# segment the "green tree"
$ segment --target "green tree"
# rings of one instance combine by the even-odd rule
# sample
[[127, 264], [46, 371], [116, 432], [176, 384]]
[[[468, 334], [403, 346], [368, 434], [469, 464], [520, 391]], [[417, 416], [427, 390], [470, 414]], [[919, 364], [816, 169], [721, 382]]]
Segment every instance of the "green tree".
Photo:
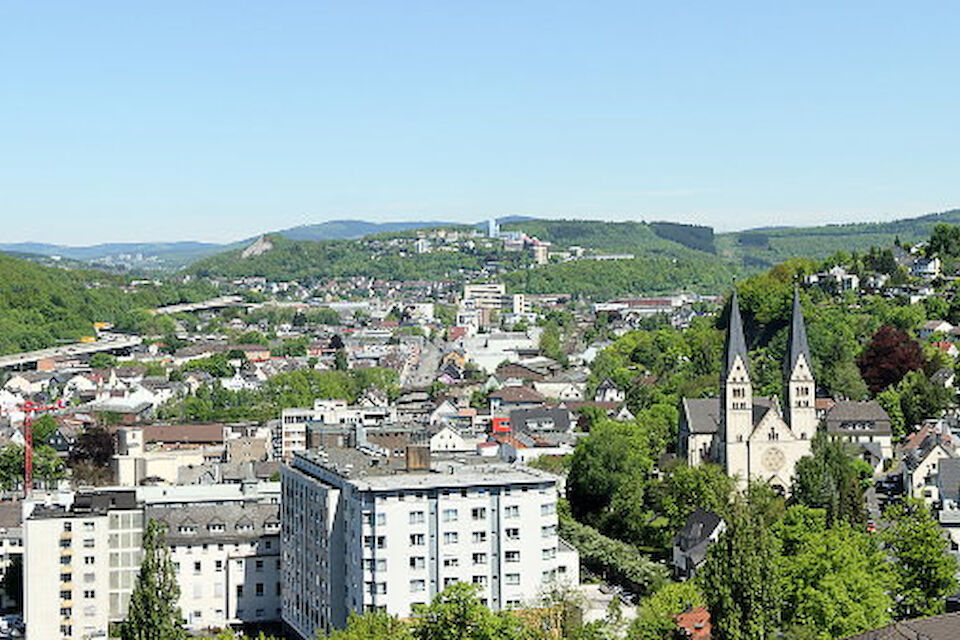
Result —
[[630, 640], [662, 640], [671, 638], [677, 628], [675, 616], [690, 607], [705, 606], [706, 601], [696, 582], [692, 580], [680, 583], [672, 582], [667, 584], [650, 596], [642, 600], [637, 608], [636, 616], [630, 626], [627, 636]]
[[845, 637], [861, 631], [877, 628], [889, 622], [892, 603], [888, 590], [892, 582], [891, 571], [874, 536], [842, 522], [828, 529], [825, 510], [796, 505], [788, 509], [783, 520], [776, 527], [782, 550], [780, 559], [782, 615], [786, 627], [802, 627], [821, 640]]
[[481, 604], [477, 596], [478, 586], [464, 583], [457, 583], [437, 595], [431, 604], [420, 610], [412, 629], [413, 637], [417, 640], [532, 640], [542, 636], [533, 628], [524, 623], [520, 618], [508, 612], [495, 613]]
[[[399, 620], [383, 611], [372, 611], [361, 615], [351, 611], [346, 628], [332, 632], [328, 640], [413, 640], [409, 624]], [[317, 635], [317, 640], [322, 640], [327, 637], [320, 631]]]
[[33, 421], [32, 428], [33, 440], [35, 444], [46, 444], [57, 429], [59, 425], [54, 417], [50, 415], [44, 415]]
[[957, 591], [957, 561], [949, 552], [949, 544], [937, 522], [928, 509], [921, 501], [911, 499], [887, 509], [884, 514], [891, 524], [882, 534], [889, 553], [893, 558], [896, 578], [893, 583], [895, 616], [900, 620], [943, 613], [945, 606], [945, 597]]
[[911, 371], [905, 375], [896, 388], [900, 398], [900, 407], [903, 415], [904, 423], [910, 429], [929, 418], [939, 417], [953, 402], [956, 396], [955, 392], [934, 383], [921, 371]]
[[341, 348], [336, 350], [334, 360], [334, 366], [335, 370], [340, 371], [347, 371], [349, 367], [347, 355], [345, 349]]
[[130, 600], [127, 619], [121, 624], [121, 640], [184, 640], [189, 637], [183, 627], [184, 621], [178, 603], [180, 592], [169, 549], [165, 541], [164, 526], [155, 520], [149, 519], [143, 535], [143, 551], [139, 573]]
[[821, 431], [814, 438], [812, 445], [812, 455], [802, 457], [796, 464], [791, 493], [793, 501], [808, 507], [824, 509], [829, 524], [841, 521], [856, 524], [865, 522], [865, 504], [864, 497], [865, 483], [872, 475], [869, 466], [865, 469], [858, 459], [853, 457], [845, 444]]
[[740, 500], [731, 509], [727, 530], [709, 550], [706, 562], [698, 575], [701, 591], [705, 596], [716, 640], [765, 640], [772, 638], [780, 620], [779, 564], [778, 541], [769, 528], [768, 523], [745, 502]]
[[109, 369], [117, 366], [117, 359], [116, 357], [104, 352], [98, 352], [91, 355], [88, 361], [89, 366], [93, 369]]

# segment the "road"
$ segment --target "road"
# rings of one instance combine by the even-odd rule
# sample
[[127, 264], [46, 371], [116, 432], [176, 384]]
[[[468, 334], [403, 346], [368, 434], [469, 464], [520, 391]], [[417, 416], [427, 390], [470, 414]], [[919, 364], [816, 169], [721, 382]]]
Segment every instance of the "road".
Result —
[[414, 360], [404, 369], [404, 373], [401, 377], [401, 387], [406, 388], [427, 388], [436, 378], [442, 353], [439, 347], [424, 339], [418, 355], [412, 356]]

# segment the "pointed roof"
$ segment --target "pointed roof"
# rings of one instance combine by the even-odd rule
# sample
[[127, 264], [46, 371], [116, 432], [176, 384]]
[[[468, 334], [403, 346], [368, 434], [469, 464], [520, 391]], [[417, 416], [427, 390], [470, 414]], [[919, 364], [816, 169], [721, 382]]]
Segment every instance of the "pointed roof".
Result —
[[740, 356], [749, 374], [749, 367], [746, 343], [736, 289], [734, 288], [731, 301], [731, 307], [725, 344], [724, 359], [725, 363], [724, 380], [728, 377], [737, 357]]
[[795, 368], [800, 356], [803, 355], [807, 365], [811, 369], [813, 365], [808, 344], [803, 313], [799, 295], [799, 290], [795, 287], [793, 302], [792, 314], [788, 342], [788, 356], [785, 362], [786, 369], [786, 376], [789, 378]]

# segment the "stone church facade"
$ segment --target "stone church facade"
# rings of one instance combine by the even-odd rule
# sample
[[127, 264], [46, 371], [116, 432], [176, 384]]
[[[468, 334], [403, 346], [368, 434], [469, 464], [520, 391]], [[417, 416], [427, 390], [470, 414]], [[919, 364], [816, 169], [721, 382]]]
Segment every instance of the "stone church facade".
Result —
[[750, 366], [738, 300], [734, 291], [726, 338], [719, 396], [711, 398], [684, 398], [682, 402], [679, 439], [680, 454], [693, 466], [707, 461], [720, 464], [730, 476], [737, 477], [742, 488], [749, 481], [764, 481], [785, 492], [789, 489], [797, 460], [811, 452], [811, 442], [819, 425], [815, 407], [816, 387], [799, 296], [794, 296], [788, 346], [784, 367], [784, 397], [755, 397], [751, 378]]

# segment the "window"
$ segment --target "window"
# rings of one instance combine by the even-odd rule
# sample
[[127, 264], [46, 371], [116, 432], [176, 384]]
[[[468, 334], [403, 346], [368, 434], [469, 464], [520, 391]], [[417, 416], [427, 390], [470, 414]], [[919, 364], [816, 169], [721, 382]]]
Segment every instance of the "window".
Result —
[[91, 565], [95, 564], [95, 558], [92, 556], [85, 556], [84, 559], [84, 564], [87, 565]]
[[213, 532], [225, 532], [225, 525], [222, 523], [209, 523], [207, 526], [208, 531]]
[[487, 564], [487, 553], [473, 553], [472, 556], [472, 560], [474, 565], [483, 565]]
[[541, 505], [541, 515], [545, 516], [554, 514], [556, 511], [556, 507], [555, 503], [551, 502], [549, 503], [545, 503]]
[[423, 546], [425, 543], [425, 534], [411, 534], [410, 537], [410, 546]]
[[457, 509], [450, 508], [452, 509], [444, 509], [442, 513], [442, 518], [444, 522], [452, 522], [458, 520], [458, 513]]
[[444, 544], [458, 544], [458, 532], [445, 532], [443, 536]]
[[421, 579], [414, 579], [410, 581], [410, 592], [420, 592], [425, 591], [426, 587], [425, 580]]
[[179, 534], [196, 534], [196, 527], [193, 525], [182, 525], [178, 527]]
[[519, 518], [519, 506], [515, 505], [511, 505], [504, 508], [504, 518]]
[[72, 574], [70, 573], [64, 573], [60, 575], [60, 581], [66, 583], [72, 582]]
[[486, 531], [475, 531], [472, 535], [472, 539], [473, 543], [482, 543], [486, 541]]
[[255, 563], [255, 570], [258, 572], [262, 572], [264, 567], [264, 561], [262, 560], [256, 560]]
[[541, 526], [541, 534], [542, 538], [547, 538], [552, 537], [556, 535], [556, 526], [554, 525]]
[[550, 560], [556, 557], [556, 548], [552, 547], [550, 548], [546, 548], [542, 550], [542, 560]]
[[202, 568], [201, 563], [200, 561], [195, 561], [194, 563], [193, 570], [194, 568], [194, 573], [197, 574], [201, 573]]
[[95, 525], [95, 524], [96, 523], [87, 521], [83, 523], [83, 528], [85, 532], [90, 532], [94, 531]]
[[424, 511], [411, 511], [409, 514], [409, 523], [413, 525], [417, 524], [421, 524], [425, 522], [425, 515]]
[[264, 584], [262, 583], [256, 583], [255, 592], [256, 596], [261, 598], [264, 594]]
[[505, 584], [515, 586], [520, 584], [520, 575], [517, 573], [506, 573], [505, 576]]
[[412, 569], [423, 569], [425, 566], [425, 558], [421, 556], [415, 556], [409, 558], [409, 567]]
[[481, 575], [474, 575], [472, 578], [472, 583], [479, 585], [487, 585], [487, 576]]
[[93, 590], [85, 590], [83, 593], [83, 597], [86, 599], [94, 599], [95, 597], [95, 591]]
[[218, 572], [222, 572], [223, 570], [223, 561], [221, 560], [216, 560], [215, 563], [215, 571]]
[[486, 508], [482, 507], [478, 507], [471, 510], [471, 515], [473, 520], [481, 520], [486, 518]]
[[[237, 599], [239, 599], [243, 597], [243, 585], [237, 585], [236, 588], [236, 595]], [[239, 616], [239, 611], [238, 614]]]
[[509, 540], [518, 540], [520, 536], [519, 528], [508, 528], [505, 530], [506, 538]]
[[64, 590], [60, 591], [60, 598], [64, 600], [70, 600], [72, 597], [72, 592], [69, 590]]
[[505, 561], [508, 563], [516, 563], [520, 561], [520, 551], [505, 551]]
[[459, 559], [455, 557], [448, 557], [443, 559], [443, 566], [446, 568], [456, 567], [459, 566]]
[[83, 547], [86, 548], [94, 548], [95, 544], [95, 540], [92, 538], [87, 538], [83, 540]]

